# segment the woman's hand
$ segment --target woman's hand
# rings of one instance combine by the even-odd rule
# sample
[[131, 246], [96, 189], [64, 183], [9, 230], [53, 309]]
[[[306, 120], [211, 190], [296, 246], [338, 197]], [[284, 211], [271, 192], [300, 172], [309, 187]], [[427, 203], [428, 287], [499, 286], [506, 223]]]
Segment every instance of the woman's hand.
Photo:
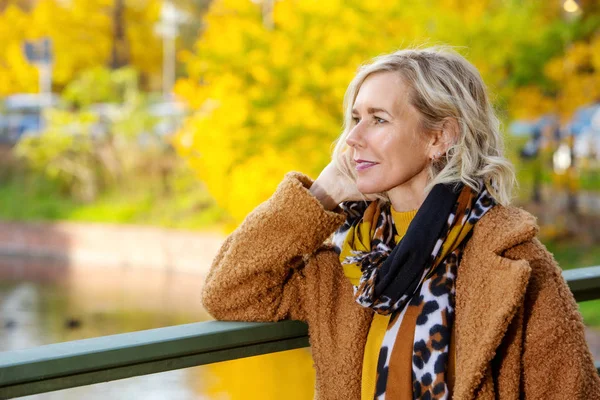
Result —
[[364, 195], [358, 191], [354, 182], [339, 170], [332, 160], [322, 171], [311, 187], [310, 192], [321, 202], [325, 209], [332, 210], [338, 206], [341, 202], [351, 200], [361, 200], [366, 199]]

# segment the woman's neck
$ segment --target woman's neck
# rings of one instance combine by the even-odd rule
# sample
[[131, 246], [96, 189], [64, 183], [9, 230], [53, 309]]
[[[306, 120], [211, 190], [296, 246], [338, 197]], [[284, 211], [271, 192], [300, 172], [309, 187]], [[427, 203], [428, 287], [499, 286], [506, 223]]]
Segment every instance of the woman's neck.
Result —
[[426, 197], [424, 191], [428, 181], [428, 172], [424, 170], [420, 173], [412, 178], [408, 181], [387, 191], [387, 194], [394, 209], [398, 212], [410, 211], [419, 209]]

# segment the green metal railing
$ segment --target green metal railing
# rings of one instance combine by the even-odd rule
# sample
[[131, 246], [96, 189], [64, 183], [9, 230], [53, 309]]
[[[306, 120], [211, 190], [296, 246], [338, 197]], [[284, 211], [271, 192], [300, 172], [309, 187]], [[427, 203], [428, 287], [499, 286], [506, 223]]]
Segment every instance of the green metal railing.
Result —
[[[115, 335], [55, 344], [22, 350], [0, 353], [0, 399], [23, 396], [137, 376], [293, 349], [309, 346], [307, 325], [297, 321], [286, 321], [275, 323], [251, 323], [211, 321]], [[567, 271], [563, 273], [577, 301], [600, 299], [600, 266]], [[600, 371], [600, 361], [595, 366]]]

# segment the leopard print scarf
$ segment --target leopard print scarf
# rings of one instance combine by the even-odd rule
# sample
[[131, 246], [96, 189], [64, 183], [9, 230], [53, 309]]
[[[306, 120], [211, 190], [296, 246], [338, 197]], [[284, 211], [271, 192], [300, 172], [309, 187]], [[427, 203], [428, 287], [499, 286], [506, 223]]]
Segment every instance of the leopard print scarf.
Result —
[[[413, 398], [448, 399], [446, 375], [450, 337], [454, 316], [455, 283], [457, 270], [464, 247], [476, 222], [496, 204], [486, 190], [479, 193], [466, 186], [435, 185], [421, 206], [401, 242], [395, 245], [394, 238], [396, 234], [389, 203], [379, 202], [345, 202], [340, 205], [347, 215], [347, 220], [333, 236], [333, 242], [338, 253], [348, 253], [343, 262], [345, 268], [360, 267], [361, 275], [359, 283], [354, 288], [356, 301], [364, 307], [371, 307], [375, 312], [385, 315], [392, 314], [382, 345], [378, 367], [378, 380], [375, 398], [384, 400], [387, 383], [387, 371], [394, 342], [408, 303], [421, 307], [414, 334], [412, 367], [413, 373]], [[358, 232], [366, 227], [371, 234], [370, 243], [356, 244]]]

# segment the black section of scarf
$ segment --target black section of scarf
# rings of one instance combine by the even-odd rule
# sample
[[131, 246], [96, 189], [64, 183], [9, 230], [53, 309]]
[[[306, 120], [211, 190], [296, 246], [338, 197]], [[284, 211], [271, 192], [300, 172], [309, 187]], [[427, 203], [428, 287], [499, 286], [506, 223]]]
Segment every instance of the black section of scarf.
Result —
[[433, 253], [434, 247], [439, 238], [446, 236], [448, 227], [447, 221], [449, 214], [456, 210], [457, 202], [462, 186], [438, 184], [434, 186], [415, 216], [402, 240], [393, 249], [382, 265], [375, 281], [374, 298], [380, 298], [384, 296], [391, 299], [391, 304], [395, 303], [404, 295], [412, 296], [421, 282], [425, 268], [433, 262], [435, 257]]

